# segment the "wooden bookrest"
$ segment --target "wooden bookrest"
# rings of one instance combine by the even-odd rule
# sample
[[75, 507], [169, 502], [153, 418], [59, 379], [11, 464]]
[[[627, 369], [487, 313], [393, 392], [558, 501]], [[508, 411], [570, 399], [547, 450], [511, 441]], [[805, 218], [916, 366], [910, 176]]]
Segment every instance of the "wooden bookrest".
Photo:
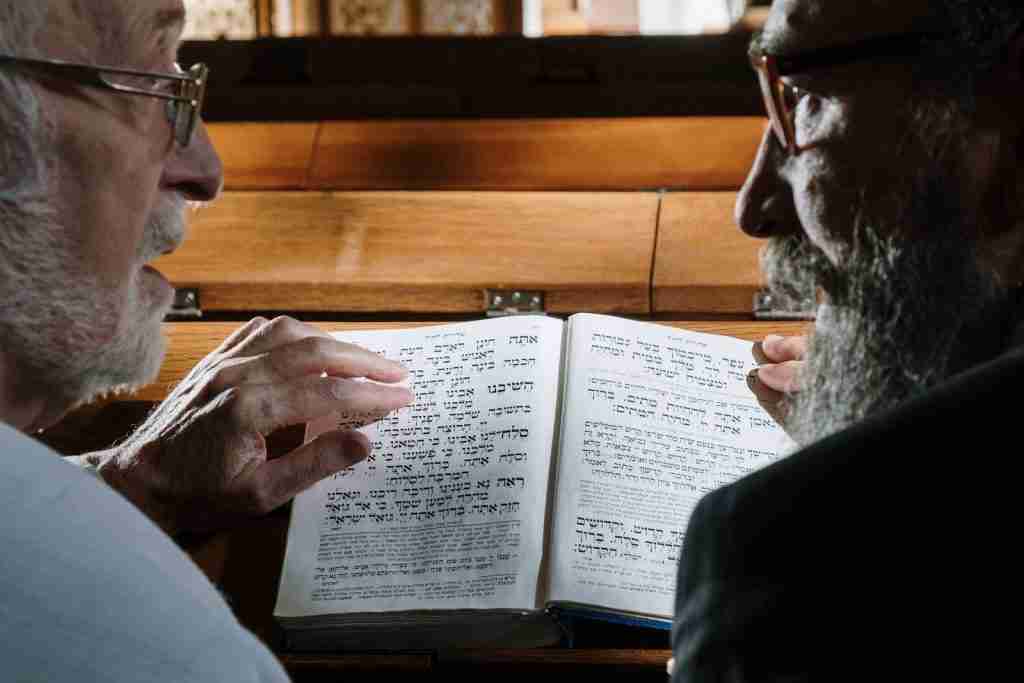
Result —
[[751, 316], [755, 294], [760, 288], [759, 252], [764, 242], [747, 236], [737, 227], [733, 218], [733, 209], [736, 199], [736, 192], [672, 192], [663, 195], [659, 213], [659, 228], [652, 282], [652, 313], [684, 316], [698, 314], [737, 315]]
[[650, 277], [659, 199], [656, 193], [355, 192], [351, 193], [278, 192], [274, 193], [227, 193], [220, 201], [194, 215], [184, 248], [155, 264], [177, 287], [196, 288], [204, 311], [277, 310], [343, 312], [483, 313], [485, 288], [543, 290], [548, 312], [594, 311], [645, 314], [650, 310]]
[[644, 315], [751, 316], [755, 291], [759, 290], [758, 254], [762, 243], [741, 233], [731, 220], [735, 192], [623, 193], [536, 192], [230, 192], [192, 217], [188, 241], [177, 253], [156, 263], [177, 287], [196, 290], [203, 312], [290, 311], [342, 313], [436, 313], [483, 314], [486, 289], [534, 290], [543, 292], [548, 313], [596, 312]]

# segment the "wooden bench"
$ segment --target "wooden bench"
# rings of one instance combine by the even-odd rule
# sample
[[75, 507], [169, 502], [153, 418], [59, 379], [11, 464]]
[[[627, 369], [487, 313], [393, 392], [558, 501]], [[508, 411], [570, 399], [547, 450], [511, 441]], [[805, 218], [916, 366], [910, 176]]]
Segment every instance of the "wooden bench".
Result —
[[254, 311], [277, 310], [342, 313], [438, 313], [483, 314], [485, 289], [544, 290], [548, 312], [568, 313], [580, 310], [642, 314], [650, 312], [650, 270], [653, 257], [659, 198], [656, 193], [303, 192], [231, 193], [193, 218], [188, 241], [179, 252], [155, 264], [176, 286], [196, 289], [203, 311]]
[[[196, 217], [186, 249], [163, 264], [178, 285], [198, 289], [204, 310], [290, 310], [361, 313], [369, 311], [479, 313], [485, 287], [536, 287], [541, 280], [552, 285], [548, 311], [562, 313], [584, 310], [656, 315], [749, 316], [758, 287], [758, 241], [742, 235], [733, 223], [732, 207], [766, 125], [759, 117], [640, 118], [636, 119], [566, 119], [382, 121], [212, 124], [209, 129], [225, 161], [227, 187], [233, 191], [265, 191], [257, 195], [231, 193]], [[263, 257], [275, 243], [295, 248], [295, 258], [285, 267]], [[302, 301], [292, 295], [292, 282], [317, 282], [317, 290]], [[445, 267], [416, 269], [424, 252], [431, 252]], [[240, 263], [215, 265], [214, 257], [238, 250]], [[329, 196], [308, 195], [313, 190], [335, 191]], [[475, 193], [446, 196], [451, 189]], [[619, 197], [594, 194], [613, 189]], [[304, 194], [278, 194], [282, 190], [299, 190]]]

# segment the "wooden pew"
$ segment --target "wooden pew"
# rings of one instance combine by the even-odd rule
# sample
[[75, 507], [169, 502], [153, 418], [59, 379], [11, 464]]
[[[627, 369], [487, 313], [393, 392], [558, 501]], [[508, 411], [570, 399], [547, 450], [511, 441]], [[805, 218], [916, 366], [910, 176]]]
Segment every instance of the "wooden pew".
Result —
[[742, 184], [766, 125], [762, 117], [655, 117], [630, 119], [502, 119], [478, 120], [344, 121], [302, 123], [210, 123], [210, 134], [224, 160], [228, 190], [316, 189], [321, 190], [628, 190], [661, 189], [710, 190], [736, 189]]
[[671, 192], [664, 195], [660, 206], [658, 236], [652, 280], [652, 310], [654, 314], [683, 316], [711, 313], [722, 316], [750, 316], [753, 310], [754, 297], [760, 288], [759, 252], [763, 242], [744, 235], [734, 222], [733, 209], [736, 199], [736, 192]]
[[758, 256], [762, 243], [743, 234], [732, 221], [733, 192], [613, 193], [455, 193], [451, 192], [279, 193], [230, 193], [193, 217], [188, 241], [179, 252], [156, 263], [177, 287], [195, 290], [205, 312], [288, 311], [343, 313], [408, 313], [483, 314], [487, 289], [518, 289], [544, 292], [546, 311], [561, 314], [583, 311], [626, 314], [751, 317], [754, 297], [760, 286]]
[[181, 250], [155, 264], [178, 287], [196, 289], [203, 311], [245, 311], [278, 310], [336, 312], [484, 313], [484, 289], [522, 289], [543, 291], [548, 312], [588, 311], [645, 314], [650, 311], [650, 276], [659, 199], [656, 193], [306, 193], [230, 193], [192, 218], [189, 239]]
[[282, 123], [245, 122], [225, 124], [208, 124], [208, 131], [212, 141], [221, 156], [225, 171], [225, 185], [231, 189], [300, 190], [307, 188], [314, 149], [321, 127], [320, 123]]

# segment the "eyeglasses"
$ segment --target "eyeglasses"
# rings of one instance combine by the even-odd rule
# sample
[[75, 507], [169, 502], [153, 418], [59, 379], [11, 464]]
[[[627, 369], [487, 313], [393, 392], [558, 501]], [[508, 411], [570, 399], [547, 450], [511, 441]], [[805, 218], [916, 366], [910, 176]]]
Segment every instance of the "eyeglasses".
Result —
[[204, 64], [197, 64], [185, 71], [178, 68], [178, 73], [156, 73], [71, 63], [55, 60], [39, 60], [0, 55], [0, 66], [9, 66], [29, 71], [42, 76], [66, 80], [85, 86], [94, 87], [130, 95], [156, 98], [167, 101], [166, 114], [173, 131], [174, 138], [181, 147], [188, 147], [192, 140], [199, 121], [208, 82], [209, 70]]
[[822, 49], [790, 56], [776, 56], [759, 51], [755, 39], [750, 54], [751, 64], [758, 76], [761, 90], [773, 131], [779, 143], [788, 154], [795, 155], [810, 148], [812, 145], [798, 145], [796, 130], [796, 113], [798, 104], [806, 92], [782, 80], [782, 77], [821, 68], [834, 67], [871, 59], [902, 60], [918, 58], [923, 54], [927, 46], [944, 37], [940, 34], [920, 33], [893, 35], [870, 39], [845, 46]]

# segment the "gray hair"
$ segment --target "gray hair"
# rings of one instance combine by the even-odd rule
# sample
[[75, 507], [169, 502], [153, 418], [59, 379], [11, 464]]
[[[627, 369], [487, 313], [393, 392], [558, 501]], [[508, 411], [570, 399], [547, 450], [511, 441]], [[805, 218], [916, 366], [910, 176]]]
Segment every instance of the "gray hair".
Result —
[[[38, 199], [39, 192], [45, 184], [45, 158], [40, 152], [42, 130], [39, 103], [29, 82], [13, 68], [0, 68], [0, 229], [6, 224], [5, 215], [24, 202]], [[0, 54], [24, 57], [36, 57], [35, 36], [45, 19], [46, 3], [15, 0], [0, 0]]]

